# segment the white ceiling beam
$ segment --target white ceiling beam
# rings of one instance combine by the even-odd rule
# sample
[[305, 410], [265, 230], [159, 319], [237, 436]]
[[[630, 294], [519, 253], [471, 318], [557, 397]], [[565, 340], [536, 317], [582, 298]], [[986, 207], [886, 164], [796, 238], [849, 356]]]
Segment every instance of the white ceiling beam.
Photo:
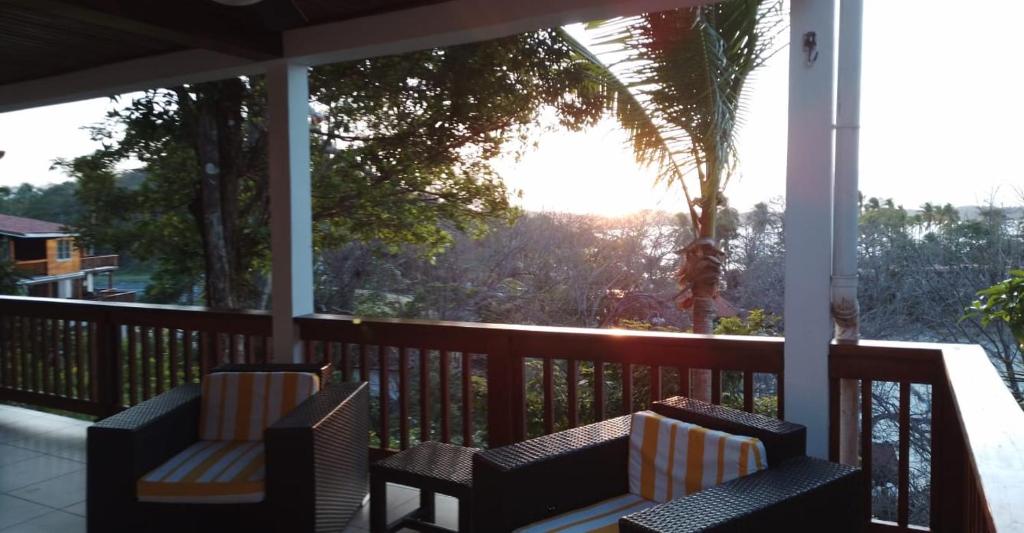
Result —
[[292, 30], [284, 33], [284, 54], [291, 60], [311, 65], [326, 64], [369, 57], [398, 54], [430, 48], [449, 46], [504, 37], [538, 29], [569, 24], [714, 3], [710, 0], [454, 0], [422, 7]]
[[267, 64], [225, 54], [203, 50], [189, 50], [111, 64], [61, 75], [4, 85], [0, 85], [0, 113], [113, 95], [159, 87], [171, 87], [183, 84], [207, 81], [263, 72]]

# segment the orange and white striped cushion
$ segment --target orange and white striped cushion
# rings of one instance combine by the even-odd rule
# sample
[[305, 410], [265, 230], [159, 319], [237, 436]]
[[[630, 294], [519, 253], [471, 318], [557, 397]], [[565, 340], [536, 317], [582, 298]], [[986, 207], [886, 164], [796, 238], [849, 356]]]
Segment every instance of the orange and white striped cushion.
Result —
[[228, 440], [245, 441], [262, 440], [264, 430], [319, 390], [319, 377], [314, 374], [293, 372], [217, 372], [203, 377], [200, 425], [199, 431], [201, 440]]
[[665, 417], [649, 411], [642, 411], [632, 415], [628, 473], [631, 493], [656, 502], [666, 502], [765, 468], [766, 452], [762, 442], [756, 438], [734, 435]]
[[247, 441], [200, 441], [175, 456], [140, 479], [137, 484], [138, 501], [173, 503], [245, 503], [258, 502], [264, 499], [264, 479], [265, 471], [263, 442]]
[[622, 517], [656, 505], [653, 501], [646, 500], [633, 494], [625, 494], [593, 505], [572, 511], [516, 529], [514, 533], [615, 533], [619, 532], [618, 519]]

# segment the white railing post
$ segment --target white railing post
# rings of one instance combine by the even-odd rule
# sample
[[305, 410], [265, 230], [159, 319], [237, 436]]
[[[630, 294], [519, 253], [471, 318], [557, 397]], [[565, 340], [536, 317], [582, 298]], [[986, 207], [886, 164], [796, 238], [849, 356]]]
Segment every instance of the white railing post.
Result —
[[311, 189], [309, 139], [309, 107], [308, 70], [306, 66], [282, 61], [269, 65], [266, 75], [268, 122], [268, 152], [270, 183], [270, 206], [272, 283], [271, 288], [273, 350], [271, 359], [275, 362], [301, 362], [302, 352], [294, 317], [313, 313], [313, 276]]
[[834, 95], [834, 44], [835, 5], [833, 0], [793, 0], [791, 4], [788, 145], [785, 228], [786, 259], [784, 312], [786, 336], [785, 355], [785, 411], [787, 419], [808, 426], [807, 453], [817, 457], [827, 457], [829, 413], [828, 353], [832, 327], [829, 309], [832, 248], [832, 187]]

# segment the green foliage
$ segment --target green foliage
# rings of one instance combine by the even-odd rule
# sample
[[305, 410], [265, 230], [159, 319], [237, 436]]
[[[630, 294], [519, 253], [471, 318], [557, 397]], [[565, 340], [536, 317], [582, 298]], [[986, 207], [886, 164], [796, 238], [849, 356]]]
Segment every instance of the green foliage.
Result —
[[[353, 241], [371, 241], [391, 251], [404, 244], [416, 244], [425, 254], [435, 254], [451, 243], [453, 230], [478, 235], [486, 229], [488, 220], [512, 220], [519, 214], [509, 203], [509, 193], [489, 162], [498, 155], [525, 146], [526, 135], [551, 116], [566, 128], [580, 128], [602, 117], [605, 97], [589, 79], [590, 66], [549, 30], [491, 41], [319, 67], [310, 72], [314, 243], [319, 252]], [[201, 178], [210, 166], [199, 163], [216, 157], [220, 192], [220, 213], [234, 305], [264, 306], [269, 258], [269, 230], [265, 92], [261, 77], [149, 91], [113, 108], [106, 123], [96, 126], [92, 134], [106, 146], [94, 154], [62, 163], [79, 182], [86, 213], [76, 221], [86, 242], [114, 247], [155, 263], [157, 272], [151, 298], [166, 302], [204, 279], [209, 293], [221, 273], [213, 253], [219, 240]], [[144, 163], [144, 177], [135, 174], [130, 185], [114, 171], [121, 162], [131, 159]], [[213, 131], [203, 120], [218, 122]]]
[[617, 327], [621, 329], [643, 331], [666, 332], [685, 332], [681, 329], [670, 325], [655, 325], [647, 321], [627, 319], [619, 320]]
[[[22, 293], [21, 288], [16, 282], [21, 278], [16, 271], [12, 260], [4, 258], [0, 258], [0, 295], [14, 295]], [[0, 239], [0, 245], [6, 245], [6, 242]]]
[[10, 215], [37, 219], [64, 224], [70, 224], [76, 221], [82, 210], [75, 196], [76, 186], [74, 182], [67, 182], [46, 186], [38, 187], [25, 183], [15, 188], [5, 187], [0, 187], [0, 213]]
[[987, 326], [994, 321], [1004, 322], [1011, 330], [1019, 345], [1024, 349], [1024, 269], [1011, 270], [1009, 278], [977, 293], [979, 298], [966, 311], [966, 315], [979, 317], [983, 325]]
[[714, 334], [731, 335], [774, 336], [779, 335], [778, 326], [781, 318], [762, 309], [753, 309], [748, 312], [746, 317], [737, 316], [733, 317], [721, 317], [716, 324]]

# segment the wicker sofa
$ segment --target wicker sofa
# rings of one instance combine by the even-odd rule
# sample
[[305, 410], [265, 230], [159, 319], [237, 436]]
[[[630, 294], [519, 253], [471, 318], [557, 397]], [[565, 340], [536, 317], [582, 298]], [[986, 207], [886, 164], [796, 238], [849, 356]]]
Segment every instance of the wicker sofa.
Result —
[[[761, 439], [767, 453], [767, 469], [621, 518], [618, 524], [622, 532], [761, 531], [861, 531], [865, 523], [862, 497], [858, 496], [863, 480], [861, 470], [805, 456], [806, 429], [799, 425], [689, 399], [678, 397], [653, 404], [652, 410], [661, 415], [721, 431]], [[631, 416], [625, 416], [478, 453], [473, 460], [473, 510], [475, 531], [498, 532], [511, 530], [628, 493], [627, 470]]]
[[[154, 531], [279, 531], [284, 532], [341, 531], [367, 495], [368, 391], [366, 383], [327, 384], [263, 431], [265, 459], [265, 497], [260, 501], [248, 503], [175, 503], [139, 501], [136, 488], [140, 478], [199, 441], [201, 387], [195, 384], [183, 385], [93, 425], [87, 432], [87, 520], [89, 532]], [[227, 365], [213, 372], [301, 372], [319, 375], [321, 383], [329, 383], [330, 366], [310, 365]]]

